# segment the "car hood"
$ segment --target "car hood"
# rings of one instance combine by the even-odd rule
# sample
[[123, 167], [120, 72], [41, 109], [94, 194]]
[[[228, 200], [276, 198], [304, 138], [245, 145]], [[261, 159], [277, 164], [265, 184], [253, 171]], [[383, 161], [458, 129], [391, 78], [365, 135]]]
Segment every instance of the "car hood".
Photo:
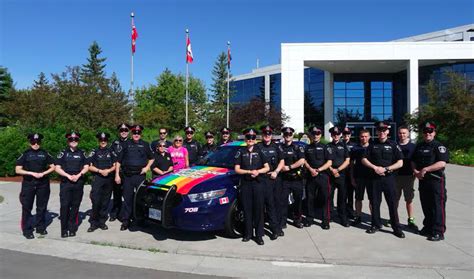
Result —
[[186, 194], [195, 186], [205, 182], [211, 181], [229, 173], [231, 170], [227, 168], [214, 167], [204, 166], [193, 166], [195, 167], [180, 170], [177, 172], [158, 177], [153, 180], [151, 184], [160, 185], [165, 185], [169, 186], [176, 185], [177, 187], [177, 193]]

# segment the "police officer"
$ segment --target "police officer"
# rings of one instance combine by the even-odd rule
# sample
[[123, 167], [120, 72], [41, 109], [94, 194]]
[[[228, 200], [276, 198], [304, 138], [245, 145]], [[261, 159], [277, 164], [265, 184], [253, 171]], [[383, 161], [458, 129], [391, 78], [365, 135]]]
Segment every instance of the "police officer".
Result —
[[445, 211], [446, 201], [446, 185], [444, 172], [446, 164], [449, 160], [449, 153], [447, 148], [441, 143], [435, 140], [436, 132], [436, 126], [433, 122], [428, 122], [422, 127], [423, 137], [423, 141], [417, 144], [415, 150], [412, 163], [414, 174], [419, 180], [419, 185], [420, 199], [424, 215], [423, 226], [419, 233], [427, 237], [431, 241], [436, 241], [443, 240], [446, 229], [446, 215]]
[[90, 226], [87, 231], [92, 232], [99, 228], [106, 231], [109, 227], [105, 224], [108, 216], [108, 209], [114, 182], [114, 178], [117, 156], [112, 148], [108, 147], [108, 140], [110, 136], [108, 133], [100, 132], [96, 134], [99, 144], [98, 148], [94, 149], [89, 156], [89, 170], [94, 176], [91, 187], [91, 191], [90, 195], [92, 203], [92, 210], [89, 221], [90, 222]]
[[183, 146], [187, 149], [189, 158], [189, 165], [191, 166], [195, 165], [198, 161], [201, 151], [202, 148], [200, 143], [193, 139], [195, 131], [196, 130], [192, 127], [190, 126], [186, 126], [184, 130], [186, 137], [185, 142], [184, 140]]
[[155, 140], [150, 143], [152, 152], [156, 152], [158, 150], [157, 145], [158, 145], [160, 141], [164, 141], [166, 145], [166, 148], [172, 146], [172, 142], [168, 140], [167, 139], [168, 131], [166, 128], [162, 127], [160, 128], [159, 129], [159, 139], [157, 140]]
[[333, 156], [331, 148], [320, 142], [322, 134], [322, 129], [319, 127], [313, 126], [308, 131], [311, 136], [311, 143], [305, 147], [305, 166], [308, 171], [307, 177], [307, 200], [308, 214], [304, 225], [309, 228], [314, 221], [316, 202], [318, 196], [322, 202], [322, 212], [321, 225], [322, 229], [327, 230], [330, 228], [330, 200], [331, 186], [329, 181], [329, 177], [327, 171], [332, 164]]
[[367, 188], [367, 191], [369, 202], [372, 200], [372, 192], [370, 176], [372, 175], [371, 170], [362, 164], [362, 160], [363, 156], [366, 152], [367, 147], [369, 146], [370, 137], [370, 133], [367, 129], [363, 129], [359, 131], [359, 143], [354, 146], [351, 153], [351, 183], [355, 190], [355, 217], [352, 224], [354, 226], [359, 225], [362, 221], [361, 217], [362, 213], [362, 202]]
[[261, 176], [269, 171], [269, 166], [264, 155], [256, 145], [256, 139], [257, 133], [253, 128], [244, 130], [245, 139], [247, 146], [242, 148], [236, 153], [234, 162], [235, 164], [235, 172], [240, 175], [241, 191], [241, 201], [244, 213], [244, 219], [245, 229], [242, 241], [245, 242], [249, 241], [253, 234], [253, 229], [255, 228], [256, 241], [258, 245], [264, 245], [263, 237], [264, 233], [264, 191], [265, 183]]
[[[112, 208], [110, 214], [110, 221], [112, 222], [116, 220], [121, 210], [122, 204], [122, 194], [123, 190], [121, 184], [117, 184], [114, 179], [113, 192], [113, 203]], [[111, 146], [113, 150], [117, 156], [120, 154], [123, 149], [123, 147], [129, 139], [128, 137], [129, 133], [129, 125], [126, 123], [122, 123], [117, 126], [119, 133], [119, 138], [114, 141]], [[123, 173], [120, 173], [121, 177], [123, 178]]]
[[202, 147], [201, 153], [201, 157], [205, 157], [208, 153], [216, 151], [218, 146], [214, 143], [214, 133], [210, 131], [208, 131], [204, 134], [206, 139], [206, 145], [205, 143]]
[[[20, 194], [20, 201], [22, 205], [22, 209], [21, 228], [24, 236], [28, 239], [34, 239], [33, 230], [36, 226], [36, 232], [41, 235], [47, 235], [45, 218], [50, 192], [50, 186], [49, 175], [55, 168], [52, 156], [40, 147], [43, 135], [36, 133], [32, 133], [27, 136], [31, 147], [23, 153], [17, 160], [15, 170], [18, 175], [23, 175], [22, 188]], [[36, 196], [36, 224], [32, 224], [31, 213]]]
[[[348, 164], [350, 165], [346, 168], [345, 175], [346, 180], [345, 183], [347, 190], [347, 197], [346, 208], [348, 217], [352, 219], [355, 217], [354, 204], [354, 197], [355, 189], [352, 185], [350, 171], [351, 173], [352, 164]], [[351, 140], [352, 132], [350, 128], [349, 127], [345, 127], [342, 131], [342, 140], [343, 142], [346, 146], [349, 152], [349, 156], [352, 157], [352, 150], [355, 145], [356, 144], [352, 141]]]
[[220, 131], [221, 138], [219, 144], [220, 145], [228, 143], [232, 141], [230, 137], [231, 130], [229, 128], [225, 127], [223, 127]]
[[162, 141], [158, 142], [156, 149], [157, 147], [157, 149], [154, 154], [154, 161], [151, 168], [152, 172], [153, 178], [165, 175], [166, 174], [173, 172], [173, 163], [171, 157], [171, 155], [166, 151], [167, 145], [166, 141]]
[[337, 196], [337, 210], [338, 214], [341, 223], [345, 228], [350, 226], [347, 220], [346, 209], [347, 192], [347, 188], [345, 184], [346, 180], [346, 174], [345, 169], [349, 166], [350, 160], [349, 151], [345, 143], [341, 140], [341, 136], [342, 132], [340, 128], [336, 126], [329, 129], [330, 135], [331, 133], [332, 140], [327, 146], [332, 149], [333, 155], [332, 165], [329, 167], [330, 173], [330, 179], [332, 187], [331, 192], [332, 190], [330, 201], [332, 204], [335, 189], [339, 190], [338, 191]]
[[78, 216], [80, 204], [82, 200], [85, 180], [84, 175], [88, 172], [89, 166], [85, 153], [80, 149], [78, 149], [78, 145], [81, 135], [77, 132], [73, 131], [66, 134], [68, 145], [69, 146], [58, 154], [56, 162], [56, 172], [61, 176], [60, 191], [60, 209], [61, 231], [61, 237], [75, 237], [78, 227]]
[[284, 161], [282, 169], [282, 200], [280, 202], [282, 213], [282, 218], [280, 224], [281, 228], [286, 228], [286, 224], [288, 213], [288, 195], [291, 193], [293, 197], [294, 203], [292, 207], [294, 218], [294, 225], [298, 228], [303, 228], [302, 219], [302, 198], [304, 185], [303, 180], [302, 167], [305, 161], [304, 154], [304, 148], [294, 143], [293, 140], [294, 129], [290, 127], [283, 127], [282, 130], [284, 141], [281, 146]]
[[365, 232], [372, 234], [378, 231], [381, 227], [380, 208], [383, 192], [389, 209], [390, 220], [394, 235], [400, 238], [406, 237], [400, 228], [396, 204], [396, 195], [394, 171], [403, 166], [403, 154], [399, 146], [394, 142], [388, 139], [390, 126], [388, 122], [384, 121], [380, 121], [375, 123], [378, 138], [373, 144], [368, 146], [366, 152], [363, 156], [362, 163], [372, 170], [372, 218], [371, 227]]
[[262, 134], [262, 142], [258, 143], [257, 145], [264, 155], [269, 165], [270, 169], [263, 178], [266, 185], [264, 188], [264, 196], [265, 210], [268, 216], [269, 222], [272, 232], [271, 239], [275, 241], [279, 235], [283, 236], [284, 234], [281, 228], [281, 214], [278, 205], [282, 190], [281, 177], [278, 175], [284, 165], [284, 161], [282, 155], [280, 146], [273, 142], [272, 143], [273, 129], [270, 125], [264, 125], [260, 127]]
[[116, 165], [115, 180], [117, 184], [121, 184], [120, 170], [123, 170], [123, 198], [124, 202], [121, 210], [122, 224], [120, 230], [123, 231], [128, 229], [130, 225], [132, 217], [132, 212], [135, 189], [145, 180], [146, 173], [150, 168], [154, 160], [152, 151], [149, 144], [141, 139], [141, 135], [144, 127], [140, 125], [131, 125], [132, 139], [126, 142], [122, 151], [118, 156], [118, 160]]

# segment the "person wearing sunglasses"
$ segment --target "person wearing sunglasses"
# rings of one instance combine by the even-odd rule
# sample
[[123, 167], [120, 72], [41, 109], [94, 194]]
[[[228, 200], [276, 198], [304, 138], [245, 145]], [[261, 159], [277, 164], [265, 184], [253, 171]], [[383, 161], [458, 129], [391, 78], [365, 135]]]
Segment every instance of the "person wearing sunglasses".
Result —
[[155, 140], [151, 142], [151, 148], [153, 152], [157, 152], [158, 150], [158, 146], [159, 142], [164, 141], [166, 145], [165, 149], [171, 146], [172, 146], [172, 142], [167, 140], [168, 131], [166, 128], [162, 127], [160, 127], [158, 133], [159, 131], [159, 136], [158, 140]]
[[127, 230], [131, 224], [133, 203], [135, 191], [138, 186], [145, 180], [146, 174], [149, 170], [154, 160], [153, 153], [148, 142], [142, 140], [141, 135], [144, 128], [140, 125], [131, 125], [132, 139], [126, 142], [122, 151], [118, 156], [115, 173], [115, 181], [117, 184], [121, 184], [122, 180], [120, 176], [120, 170], [123, 170], [123, 203], [121, 212], [122, 224], [120, 230], [123, 231]]
[[170, 153], [173, 164], [174, 173], [182, 169], [190, 167], [189, 166], [189, 153], [186, 147], [183, 146], [183, 138], [179, 135], [174, 138], [173, 142], [173, 146], [172, 146], [168, 148], [168, 152]]
[[420, 231], [421, 235], [426, 236], [429, 241], [437, 241], [444, 240], [444, 236], [446, 229], [446, 181], [445, 168], [446, 164], [449, 160], [449, 151], [444, 145], [435, 139], [436, 135], [436, 125], [432, 122], [427, 122], [421, 128], [423, 135], [423, 141], [419, 142], [416, 146], [412, 162], [413, 175], [419, 180], [419, 185], [420, 199], [424, 216], [423, 227]]
[[205, 144], [202, 146], [201, 157], [205, 157], [208, 153], [216, 151], [218, 147], [214, 142], [214, 133], [210, 131], [208, 131], [204, 134], [206, 139], [206, 144]]
[[[50, 186], [49, 175], [55, 168], [53, 159], [49, 153], [40, 147], [44, 135], [37, 133], [32, 133], [27, 136], [30, 146], [30, 148], [20, 155], [16, 162], [15, 170], [17, 174], [23, 176], [22, 185], [20, 195], [20, 202], [22, 205], [22, 217], [20, 222], [23, 236], [28, 239], [34, 239], [33, 231], [36, 227], [36, 233], [43, 235], [47, 235], [45, 217], [50, 194]], [[31, 212], [36, 197], [36, 216], [34, 225]]]
[[153, 177], [154, 178], [165, 175], [165, 174], [173, 172], [173, 162], [171, 156], [167, 151], [167, 144], [165, 140], [161, 140], [163, 141], [159, 141], [157, 145], [157, 149], [154, 154], [154, 161], [151, 168]]
[[231, 142], [232, 142], [231, 135], [231, 130], [229, 128], [225, 127], [223, 127], [220, 131], [221, 138], [219, 142], [219, 145], [225, 144]]
[[[122, 204], [122, 196], [123, 192], [121, 184], [117, 184], [114, 179], [113, 192], [112, 191], [113, 199], [112, 208], [110, 212], [110, 217], [109, 221], [114, 222], [117, 218], [121, 210]], [[129, 132], [130, 126], [126, 123], [120, 123], [117, 127], [119, 137], [113, 142], [111, 146], [117, 157], [123, 149], [123, 147], [129, 139]], [[120, 172], [120, 175], [123, 181], [123, 172]]]
[[[351, 179], [351, 175], [350, 175], [352, 164], [349, 163], [348, 167], [345, 170], [345, 184], [347, 189], [347, 193], [346, 208], [348, 218], [353, 219], [355, 218], [354, 201], [355, 188], [352, 186]], [[352, 159], [352, 150], [355, 145], [355, 144], [352, 140], [351, 142], [352, 131], [349, 127], [345, 127], [342, 131], [342, 141], [346, 146], [349, 152], [350, 159], [351, 157]]]
[[100, 132], [96, 134], [99, 146], [90, 153], [89, 158], [89, 171], [94, 175], [93, 179], [90, 196], [92, 204], [92, 211], [89, 218], [90, 226], [87, 231], [92, 232], [98, 229], [107, 230], [108, 226], [105, 224], [108, 218], [108, 209], [113, 187], [117, 156], [111, 147], [108, 147], [109, 134], [104, 132]]
[[194, 166], [198, 161], [201, 153], [202, 148], [200, 143], [193, 139], [195, 131], [194, 127], [188, 126], [184, 128], [185, 135], [185, 139], [183, 143], [183, 146], [187, 149], [188, 153], [189, 161], [189, 166]]
[[288, 203], [289, 195], [291, 193], [294, 201], [291, 208], [293, 220], [294, 220], [293, 224], [298, 228], [303, 228], [302, 217], [302, 199], [304, 186], [302, 168], [305, 162], [304, 151], [304, 147], [300, 146], [293, 142], [294, 129], [290, 127], [283, 127], [282, 130], [284, 141], [281, 146], [284, 163], [281, 169], [282, 175], [282, 193], [281, 198], [284, 199], [280, 201], [282, 218], [280, 224], [281, 229], [286, 228], [287, 218], [289, 214]]
[[330, 181], [332, 186], [331, 190], [330, 203], [331, 208], [334, 208], [333, 203], [335, 190], [338, 189], [337, 198], [337, 210], [338, 216], [340, 220], [340, 224], [345, 227], [349, 227], [350, 225], [347, 219], [346, 203], [347, 201], [347, 188], [345, 184], [346, 180], [345, 175], [345, 169], [349, 166], [350, 158], [349, 151], [347, 147], [341, 139], [342, 130], [339, 127], [335, 126], [329, 129], [332, 140], [327, 146], [332, 149], [333, 155], [332, 165], [329, 167], [330, 175]]
[[265, 156], [256, 144], [256, 138], [257, 134], [255, 129], [251, 128], [243, 131], [247, 147], [243, 147], [237, 151], [234, 162], [235, 166], [235, 171], [240, 177], [240, 198], [244, 214], [244, 223], [245, 227], [242, 242], [248, 242], [252, 237], [255, 228], [255, 240], [258, 245], [264, 245], [263, 237], [264, 235], [264, 188], [266, 184], [261, 176], [271, 170]]
[[390, 220], [394, 235], [399, 238], [406, 237], [400, 227], [396, 204], [395, 171], [403, 166], [403, 154], [400, 147], [394, 142], [388, 139], [390, 124], [386, 121], [379, 121], [374, 124], [378, 137], [373, 144], [368, 146], [366, 152], [363, 156], [362, 163], [372, 170], [372, 199], [371, 203], [372, 207], [372, 217], [371, 226], [366, 232], [369, 234], [377, 233], [382, 225], [380, 215], [380, 208], [383, 192], [389, 210]]
[[308, 171], [307, 176], [307, 200], [308, 215], [307, 214], [304, 226], [309, 228], [314, 222], [315, 215], [316, 210], [317, 198], [322, 201], [321, 220], [322, 221], [321, 225], [322, 229], [326, 230], [330, 229], [330, 200], [331, 187], [327, 171], [332, 164], [333, 156], [332, 149], [326, 145], [320, 142], [322, 135], [322, 128], [313, 125], [308, 132], [311, 138], [311, 143], [305, 147], [305, 166]]
[[270, 226], [272, 233], [270, 237], [271, 240], [275, 240], [280, 236], [284, 235], [280, 225], [281, 216], [279, 204], [281, 197], [282, 190], [281, 177], [278, 175], [284, 165], [284, 162], [280, 146], [272, 141], [273, 137], [273, 128], [269, 125], [264, 125], [260, 127], [262, 134], [262, 142], [258, 143], [257, 145], [265, 156], [270, 168], [264, 177], [266, 185], [264, 189], [264, 200], [265, 210], [268, 216]]
[[56, 172], [61, 176], [60, 191], [60, 209], [61, 231], [61, 236], [62, 238], [75, 236], [78, 229], [78, 219], [79, 209], [83, 196], [85, 179], [84, 175], [88, 172], [89, 168], [88, 160], [84, 151], [78, 148], [79, 141], [81, 136], [79, 132], [72, 131], [72, 132], [66, 134], [68, 145], [68, 147], [59, 153], [55, 164], [56, 166]]

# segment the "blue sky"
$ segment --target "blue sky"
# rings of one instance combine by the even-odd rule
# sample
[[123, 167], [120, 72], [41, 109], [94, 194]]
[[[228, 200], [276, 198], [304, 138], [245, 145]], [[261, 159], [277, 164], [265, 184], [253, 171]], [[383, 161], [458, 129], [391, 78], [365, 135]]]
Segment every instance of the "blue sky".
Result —
[[226, 49], [226, 43], [229, 39], [232, 44], [232, 73], [236, 75], [250, 72], [255, 66], [258, 57], [261, 67], [279, 63], [280, 55], [280, 44], [286, 42], [339, 42], [362, 41], [386, 41], [467, 24], [474, 23], [474, 0], [352, 0], [313, 1], [291, 0], [285, 1], [251, 0], [189, 0], [83, 0], [55, 0], [0, 0], [0, 65], [7, 67], [11, 73], [17, 88], [28, 88], [42, 71], [48, 75], [61, 72], [67, 67], [86, 63], [89, 45], [95, 40], [99, 43], [107, 60], [107, 73], [116, 72], [124, 89], [128, 90], [130, 82], [130, 12], [135, 12], [135, 22], [139, 35], [135, 57], [135, 85], [141, 87], [155, 82], [155, 78], [167, 67], [174, 72], [185, 73], [185, 29], [189, 27], [195, 61], [190, 67], [190, 72], [205, 82], [208, 88], [212, 82], [211, 71], [218, 54]]

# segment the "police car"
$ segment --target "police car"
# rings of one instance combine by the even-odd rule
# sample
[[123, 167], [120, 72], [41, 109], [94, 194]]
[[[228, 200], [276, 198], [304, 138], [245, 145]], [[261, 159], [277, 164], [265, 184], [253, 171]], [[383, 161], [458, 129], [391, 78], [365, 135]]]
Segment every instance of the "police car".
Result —
[[241, 141], [235, 141], [221, 146], [216, 151], [209, 154], [201, 160], [200, 165], [162, 176], [148, 182], [144, 182], [136, 191], [134, 203], [134, 209], [135, 219], [140, 222], [147, 220], [160, 224], [165, 228], [175, 228], [192, 231], [209, 231], [224, 230], [228, 237], [240, 237], [243, 226], [243, 215], [237, 200], [238, 193], [239, 177], [234, 170], [234, 157], [236, 153], [245, 143]]

